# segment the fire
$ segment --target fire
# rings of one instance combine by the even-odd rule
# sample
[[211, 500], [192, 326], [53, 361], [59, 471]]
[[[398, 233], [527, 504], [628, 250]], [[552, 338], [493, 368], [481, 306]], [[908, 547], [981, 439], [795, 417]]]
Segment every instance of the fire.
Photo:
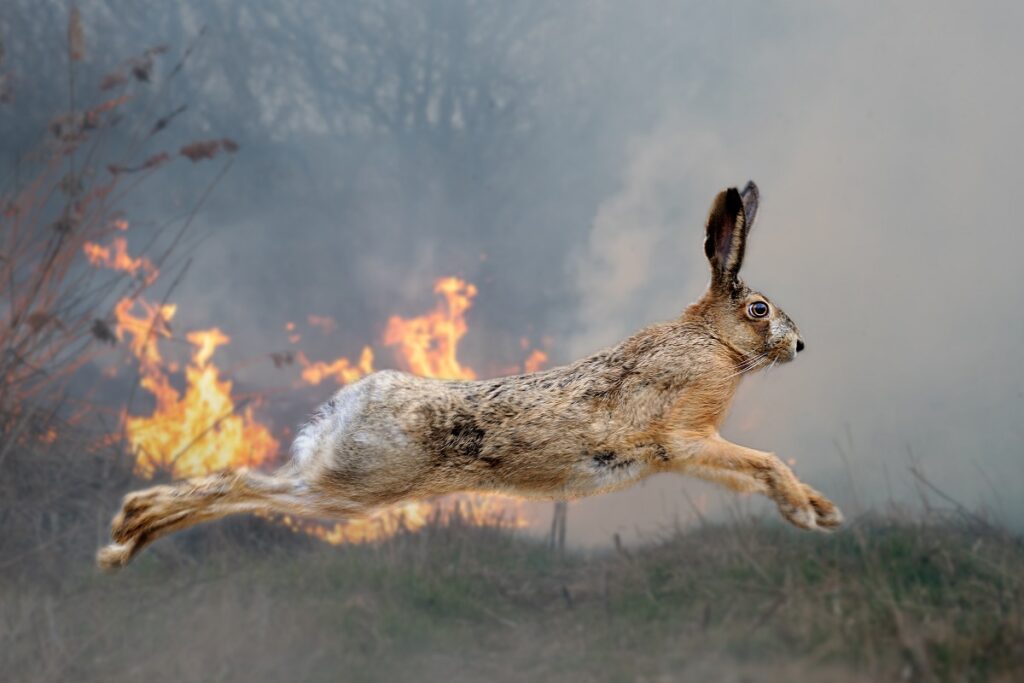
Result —
[[[175, 477], [191, 477], [232, 467], [255, 466], [272, 460], [280, 446], [268, 429], [254, 418], [251, 405], [246, 405], [240, 412], [232, 396], [233, 382], [221, 377], [219, 369], [210, 362], [217, 347], [230, 343], [230, 338], [218, 329], [190, 332], [185, 339], [195, 347], [185, 370], [185, 388], [182, 393], [173, 386], [161, 362], [155, 342], [139, 336], [141, 318], [134, 317], [126, 307], [118, 307], [123, 317], [118, 317], [117, 336], [132, 335], [131, 347], [140, 365], [140, 385], [155, 398], [155, 408], [151, 414], [142, 416], [124, 415], [124, 429], [127, 441], [136, 459], [137, 470], [142, 476], [151, 477], [157, 469], [167, 470]], [[158, 312], [165, 325], [175, 313], [172, 309]], [[154, 315], [157, 311], [149, 307], [147, 314]]]
[[543, 351], [539, 349], [534, 349], [526, 359], [523, 364], [524, 370], [528, 373], [538, 372], [548, 361], [548, 355]]
[[[111, 246], [105, 246], [92, 242], [86, 242], [82, 247], [87, 259], [92, 265], [111, 269], [141, 276], [147, 285], [154, 283], [158, 275], [158, 270], [148, 258], [144, 257], [133, 258], [128, 254], [127, 241], [124, 237], [113, 237]], [[115, 222], [115, 227], [120, 230], [124, 230], [128, 226], [120, 227], [122, 222]]]
[[474, 493], [455, 496], [439, 501], [414, 501], [392, 507], [364, 519], [335, 523], [332, 527], [286, 516], [282, 521], [291, 529], [302, 532], [334, 545], [361, 543], [384, 539], [404, 531], [414, 532], [430, 524], [447, 525], [462, 523], [473, 526], [484, 526], [510, 528], [525, 528], [528, 524], [521, 511], [519, 502], [513, 499], [496, 495]]
[[396, 347], [399, 354], [413, 373], [424, 377], [448, 379], [475, 379], [477, 374], [473, 370], [460, 364], [457, 358], [457, 350], [459, 342], [468, 330], [464, 317], [477, 293], [476, 286], [455, 277], [448, 277], [437, 280], [433, 291], [444, 298], [432, 312], [424, 316], [408, 319], [394, 316], [389, 320], [384, 337], [384, 344]]
[[[123, 416], [124, 436], [136, 460], [136, 469], [142, 476], [151, 477], [158, 468], [166, 470], [176, 477], [194, 476], [230, 467], [253, 466], [269, 461], [277, 453], [279, 445], [266, 426], [257, 421], [249, 404], [240, 411], [232, 396], [233, 382], [221, 377], [220, 371], [211, 361], [215, 350], [231, 340], [217, 328], [188, 333], [185, 338], [194, 348], [185, 370], [185, 389], [179, 392], [168, 375], [177, 371], [177, 363], [164, 361], [159, 345], [160, 340], [172, 338], [170, 323], [177, 310], [174, 304], [155, 305], [142, 298], [124, 297], [114, 306], [115, 334], [120, 341], [125, 342], [139, 366], [140, 386], [152, 395], [156, 405], [150, 415], [129, 415], [126, 407]], [[134, 273], [141, 272], [150, 283], [159, 273], [148, 259], [129, 256], [124, 238], [114, 237], [113, 250], [91, 243], [84, 244], [85, 256], [94, 265]], [[114, 226], [126, 231], [127, 223]]]
[[374, 371], [373, 365], [374, 357], [372, 349], [368, 346], [363, 348], [358, 363], [352, 364], [346, 357], [341, 357], [330, 363], [319, 361], [314, 363], [308, 360], [304, 353], [299, 352], [297, 359], [302, 367], [301, 378], [310, 385], [319, 385], [325, 378], [332, 377], [340, 384], [349, 384]]
[[[434, 289], [440, 300], [431, 312], [411, 319], [393, 315], [388, 321], [383, 340], [385, 345], [394, 347], [398, 362], [416, 375], [437, 379], [474, 379], [478, 376], [472, 368], [462, 365], [457, 358], [458, 344], [468, 330], [465, 317], [477, 292], [475, 285], [455, 277], [437, 279]], [[351, 520], [327, 526], [295, 520], [285, 522], [290, 526], [333, 544], [362, 542], [389, 537], [402, 530], [414, 531], [432, 522], [447, 524], [460, 520], [470, 524], [521, 528], [527, 525], [520, 500], [489, 494], [461, 494], [438, 501], [415, 501], [379, 511], [364, 519]], [[342, 357], [330, 363], [312, 363], [300, 352], [298, 359], [303, 368], [302, 377], [307, 383], [318, 384], [329, 375], [341, 384], [350, 383], [373, 371], [373, 353], [371, 347], [365, 347], [357, 365]], [[534, 350], [524, 365], [528, 373], [537, 370], [548, 358], [541, 350]]]
[[[138, 361], [144, 377], [154, 371], [158, 372], [163, 361], [157, 342], [160, 337], [169, 338], [171, 334], [169, 324], [176, 311], [176, 306], [172, 304], [157, 306], [150, 304], [142, 299], [134, 299], [125, 297], [116, 303], [114, 310], [114, 315], [117, 322], [117, 334], [119, 341], [123, 341], [126, 334], [131, 335], [130, 350]], [[131, 312], [137, 305], [143, 309], [143, 316], [137, 316]]]
[[[115, 334], [128, 348], [139, 367], [140, 385], [156, 403], [150, 414], [129, 414], [129, 406], [123, 412], [123, 431], [140, 475], [151, 478], [160, 469], [177, 478], [195, 476], [229, 468], [257, 466], [274, 461], [280, 445], [267, 426], [257, 420], [249, 403], [236, 404], [233, 382], [224, 377], [214, 361], [216, 350], [230, 342], [230, 337], [217, 328], [189, 332], [184, 336], [192, 350], [181, 380], [171, 381], [178, 364], [163, 358], [160, 343], [174, 338], [170, 324], [177, 311], [175, 304], [156, 305], [140, 297], [125, 297], [114, 306]], [[382, 342], [393, 349], [400, 365], [421, 376], [442, 379], [474, 379], [478, 374], [458, 361], [457, 346], [468, 330], [465, 317], [477, 292], [475, 285], [455, 277], [445, 277], [436, 281], [434, 291], [439, 297], [436, 307], [425, 315], [410, 318], [390, 317]], [[281, 520], [289, 527], [334, 544], [364, 542], [388, 537], [403, 530], [414, 531], [430, 523], [524, 527], [526, 523], [519, 501], [495, 495], [464, 494], [437, 501], [414, 501], [377, 512], [369, 517], [328, 525], [289, 518]], [[313, 386], [331, 378], [338, 384], [349, 384], [374, 371], [375, 352], [366, 345], [355, 362], [343, 357], [330, 362], [310, 361], [301, 350], [295, 353], [303, 383]], [[116, 236], [109, 247], [89, 243], [84, 254], [93, 265], [142, 275], [149, 284], [159, 273], [148, 259], [130, 257], [125, 239]], [[325, 316], [309, 316], [306, 322], [327, 334], [335, 329], [335, 321]], [[534, 371], [547, 361], [546, 353], [535, 349], [524, 362], [525, 371]], [[294, 322], [288, 322], [284, 330], [290, 342], [296, 344], [302, 339]], [[115, 227], [125, 231], [127, 223]]]
[[307, 318], [308, 323], [313, 327], [320, 329], [322, 333], [329, 334], [337, 329], [337, 323], [331, 316], [322, 316], [310, 314]]

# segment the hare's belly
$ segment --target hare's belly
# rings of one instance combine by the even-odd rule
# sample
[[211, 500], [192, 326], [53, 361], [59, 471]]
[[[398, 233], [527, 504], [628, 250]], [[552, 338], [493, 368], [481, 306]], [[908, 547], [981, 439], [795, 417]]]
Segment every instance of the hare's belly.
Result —
[[610, 452], [601, 452], [577, 464], [575, 475], [572, 479], [573, 494], [584, 496], [625, 488], [652, 474], [649, 464], [638, 459], [621, 458]]

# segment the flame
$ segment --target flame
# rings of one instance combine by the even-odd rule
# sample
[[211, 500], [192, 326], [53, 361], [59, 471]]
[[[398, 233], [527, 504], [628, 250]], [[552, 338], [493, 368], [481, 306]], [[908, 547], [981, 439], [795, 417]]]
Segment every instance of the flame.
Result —
[[[251, 404], [238, 405], [233, 396], [233, 381], [223, 377], [213, 358], [218, 348], [230, 343], [230, 337], [217, 328], [188, 332], [184, 338], [193, 348], [184, 369], [183, 390], [177, 389], [170, 375], [177, 372], [177, 364], [164, 358], [159, 343], [173, 338], [170, 324], [178, 309], [172, 304], [156, 305], [140, 297], [125, 297], [114, 306], [115, 332], [138, 363], [141, 387], [152, 396], [156, 405], [148, 415], [123, 414], [124, 435], [134, 456], [138, 474], [149, 478], [162, 469], [177, 478], [195, 476], [224, 469], [259, 465], [270, 462], [279, 451], [279, 444], [268, 428], [254, 416]], [[519, 528], [527, 525], [520, 501], [501, 496], [475, 493], [433, 501], [415, 501], [376, 512], [366, 518], [328, 524], [286, 517], [282, 521], [290, 528], [333, 544], [365, 542], [389, 537], [402, 531], [415, 531], [430, 523], [483, 525]], [[384, 334], [383, 344], [394, 348], [399, 363], [420, 376], [443, 379], [475, 379], [476, 371], [458, 362], [457, 346], [468, 330], [465, 317], [477, 292], [475, 285], [451, 276], [436, 281], [434, 291], [440, 298], [435, 308], [425, 315], [409, 318], [391, 316]], [[344, 357], [328, 362], [312, 362], [300, 351], [296, 353], [303, 381], [314, 386], [330, 378], [339, 384], [349, 384], [374, 371], [374, 350], [366, 345], [355, 363]], [[131, 258], [123, 238], [114, 237], [111, 248], [88, 243], [84, 252], [92, 265], [144, 275], [149, 283], [159, 272], [146, 258]], [[327, 333], [334, 329], [334, 320], [323, 316], [308, 316], [309, 324]], [[546, 354], [536, 349], [526, 360], [525, 367], [531, 372], [547, 360]], [[293, 344], [301, 339], [295, 324], [289, 321], [284, 329]]]
[[[286, 522], [290, 527], [334, 544], [365, 542], [389, 537], [401, 531], [415, 531], [430, 523], [451, 524], [458, 520], [469, 524], [521, 528], [528, 525], [519, 500], [492, 494], [460, 494], [435, 501], [415, 501], [378, 511], [365, 518], [325, 525], [296, 520]], [[455, 277], [445, 277], [436, 281], [434, 291], [440, 298], [434, 309], [425, 315], [411, 318], [391, 316], [384, 334], [384, 344], [395, 348], [398, 361], [416, 375], [437, 379], [476, 379], [475, 371], [459, 362], [457, 356], [458, 344], [468, 330], [465, 317], [477, 292], [475, 285]], [[308, 383], [317, 384], [329, 375], [341, 384], [346, 384], [372, 372], [373, 353], [370, 347], [365, 347], [357, 365], [342, 357], [330, 364], [309, 362], [302, 353], [298, 358], [303, 367], [302, 378]], [[538, 368], [548, 359], [542, 351], [535, 350], [526, 361], [529, 373]]]
[[302, 380], [311, 385], [318, 385], [328, 377], [332, 377], [340, 384], [349, 384], [374, 371], [373, 365], [374, 355], [372, 349], [368, 346], [363, 348], [358, 363], [352, 364], [346, 357], [341, 357], [330, 363], [321, 362], [310, 362], [303, 352], [299, 352], [297, 359], [303, 368], [301, 374]]
[[[134, 299], [126, 297], [118, 301], [114, 309], [114, 314], [117, 324], [115, 331], [119, 341], [123, 341], [126, 334], [131, 335], [130, 350], [139, 362], [143, 377], [149, 372], [159, 371], [163, 361], [157, 342], [160, 337], [169, 338], [171, 334], [169, 324], [176, 311], [176, 306], [172, 304], [157, 306], [151, 304], [142, 299]], [[136, 304], [143, 309], [143, 316], [135, 316], [132, 311]]]
[[[185, 338], [194, 348], [185, 370], [185, 391], [174, 388], [168, 373], [177, 373], [178, 365], [163, 358], [159, 343], [172, 337], [170, 323], [177, 310], [174, 304], [153, 304], [140, 297], [124, 297], [114, 305], [115, 333], [120, 342], [127, 341], [129, 350], [138, 363], [141, 387], [153, 396], [155, 407], [150, 415], [129, 415], [127, 406], [123, 412], [124, 435], [136, 461], [136, 470], [143, 476], [152, 476], [158, 468], [165, 469], [176, 477], [194, 476], [226, 468], [260, 464], [271, 459], [278, 450], [278, 443], [266, 426], [256, 420], [249, 404], [239, 410], [232, 396], [233, 382], [221, 377], [220, 371], [211, 361], [217, 348], [230, 342], [230, 338], [218, 329], [189, 332]], [[114, 236], [111, 248], [89, 242], [84, 245], [85, 257], [95, 266], [144, 276], [146, 284], [153, 283], [160, 272], [148, 258], [130, 256], [125, 238]], [[113, 224], [117, 230], [127, 231], [128, 223], [120, 219]]]
[[190, 477], [224, 469], [259, 465], [272, 459], [280, 445], [266, 427], [255, 419], [251, 405], [246, 405], [240, 412], [232, 396], [233, 382], [221, 377], [219, 369], [210, 362], [217, 347], [230, 343], [230, 338], [217, 328], [190, 332], [185, 339], [195, 347], [185, 371], [185, 390], [181, 393], [174, 387], [161, 364], [151, 360], [153, 354], [160, 359], [154, 343], [139, 343], [137, 318], [130, 318], [125, 325], [118, 319], [117, 335], [133, 334], [132, 348], [141, 348], [151, 356], [137, 355], [140, 365], [140, 385], [154, 396], [156, 406], [150, 415], [135, 416], [124, 413], [124, 428], [127, 441], [136, 459], [137, 472], [149, 478], [158, 469], [168, 470], [174, 477]]
[[436, 501], [414, 501], [394, 506], [363, 519], [353, 520], [326, 525], [286, 516], [282, 521], [290, 528], [334, 545], [370, 542], [390, 537], [402, 532], [415, 532], [430, 524], [445, 526], [461, 523], [473, 526], [485, 526], [515, 529], [527, 527], [529, 523], [521, 513], [521, 504], [518, 500], [499, 495], [472, 493], [459, 495]]
[[408, 319], [395, 316], [390, 318], [384, 336], [384, 343], [389, 346], [396, 346], [398, 353], [412, 373], [425, 377], [448, 379], [475, 379], [477, 374], [473, 370], [460, 364], [457, 358], [457, 345], [468, 329], [464, 316], [477, 292], [475, 286], [455, 277], [444, 277], [435, 282], [434, 292], [441, 295], [443, 299], [432, 312], [424, 316]]
[[[92, 242], [86, 242], [83, 246], [83, 250], [87, 259], [93, 266], [102, 267], [135, 275], [141, 275], [147, 285], [156, 281], [159, 271], [147, 257], [131, 257], [128, 252], [126, 237], [113, 237], [111, 246], [105, 246]], [[115, 222], [116, 229], [127, 230], [127, 224], [121, 227], [122, 222]]]
[[337, 323], [331, 316], [320, 316], [311, 314], [307, 316], [307, 321], [310, 326], [320, 329], [325, 334], [329, 334], [337, 329]]
[[526, 359], [523, 365], [525, 372], [530, 373], [536, 372], [543, 368], [549, 359], [547, 353], [539, 349], [534, 349]]

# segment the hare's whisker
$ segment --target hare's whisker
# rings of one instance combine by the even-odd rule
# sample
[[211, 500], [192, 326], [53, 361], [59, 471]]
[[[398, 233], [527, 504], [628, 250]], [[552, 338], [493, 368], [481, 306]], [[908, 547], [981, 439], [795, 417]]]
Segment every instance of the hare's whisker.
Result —
[[748, 359], [738, 364], [737, 371], [725, 378], [730, 379], [746, 372], [756, 369], [767, 358], [767, 353], [763, 353], [750, 359]]

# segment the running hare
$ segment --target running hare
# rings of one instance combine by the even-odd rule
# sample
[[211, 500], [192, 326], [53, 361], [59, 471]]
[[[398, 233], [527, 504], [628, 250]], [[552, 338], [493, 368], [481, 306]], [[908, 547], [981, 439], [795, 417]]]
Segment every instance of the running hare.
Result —
[[739, 491], [763, 493], [776, 503], [782, 516], [797, 527], [832, 529], [843, 521], [840, 512], [828, 499], [804, 483], [776, 456], [730, 443], [717, 433], [743, 374], [793, 358], [805, 347], [795, 324], [763, 295], [747, 287], [738, 276], [760, 195], [751, 181], [742, 192], [729, 188], [715, 197], [707, 222], [704, 250], [711, 267], [711, 283], [706, 293], [677, 319], [644, 329], [615, 347], [563, 367], [531, 374], [480, 381], [438, 381], [394, 371], [380, 371], [338, 391], [300, 431], [291, 448], [292, 460], [272, 476], [248, 471], [227, 472], [130, 493], [113, 522], [112, 543], [98, 552], [101, 567], [121, 567], [149, 542], [172, 532], [235, 513], [261, 511], [324, 517], [351, 517], [400, 501], [462, 491], [497, 491], [541, 498], [573, 498], [623, 488], [658, 472], [678, 472], [713, 481]]

